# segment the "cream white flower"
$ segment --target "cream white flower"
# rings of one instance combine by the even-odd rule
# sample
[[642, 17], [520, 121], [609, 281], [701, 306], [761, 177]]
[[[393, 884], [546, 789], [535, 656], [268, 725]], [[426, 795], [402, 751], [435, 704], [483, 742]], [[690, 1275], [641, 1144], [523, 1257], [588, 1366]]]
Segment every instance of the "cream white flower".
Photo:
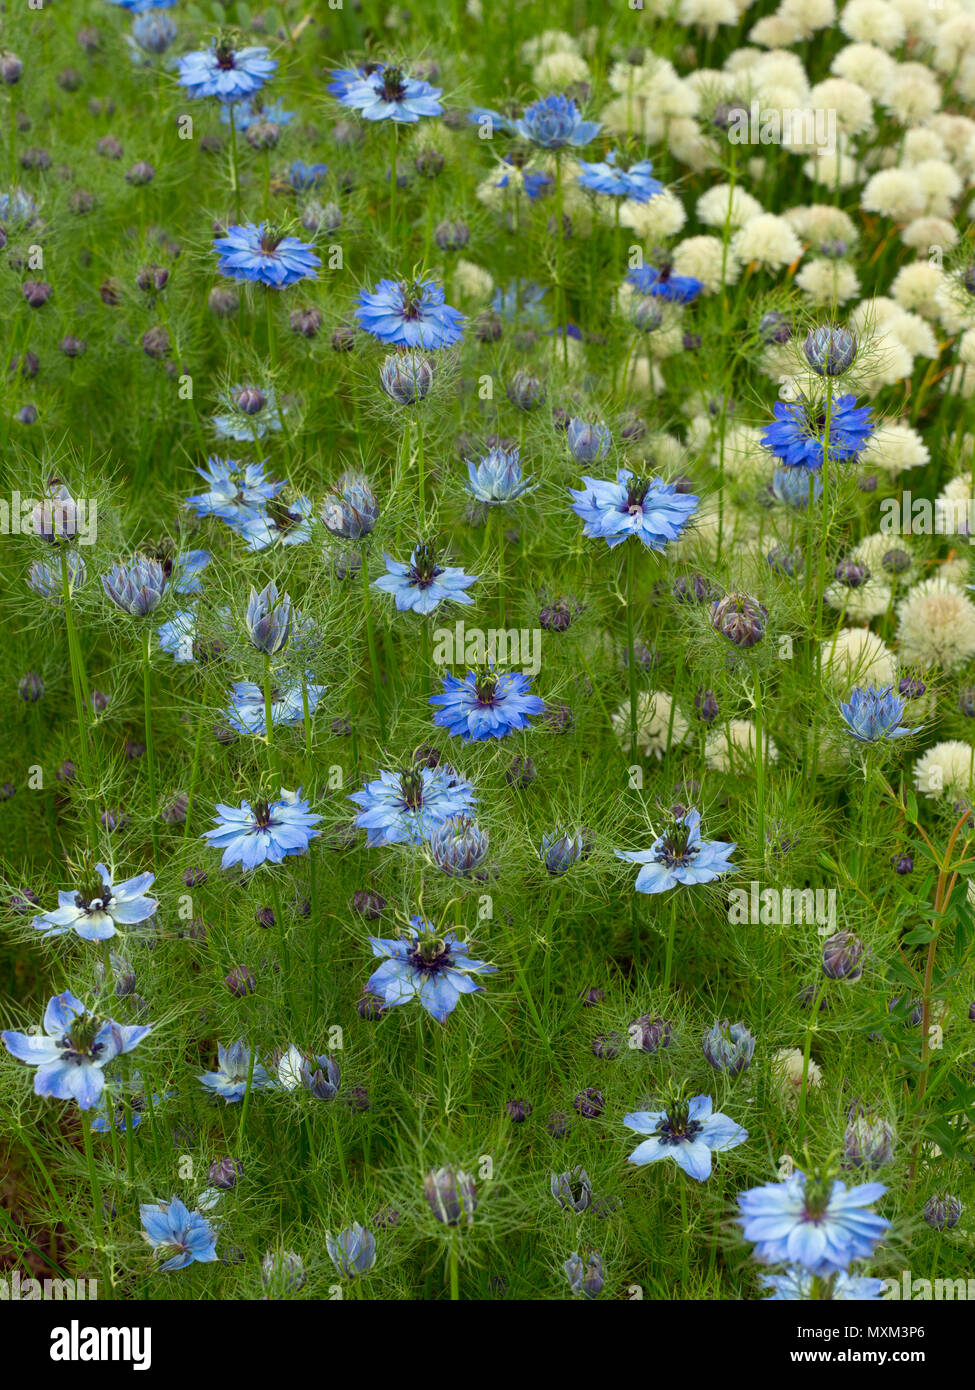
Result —
[[731, 244], [737, 258], [744, 264], [755, 263], [766, 269], [780, 269], [799, 259], [802, 254], [802, 248], [798, 238], [786, 220], [771, 213], [763, 213], [748, 220], [733, 237]]
[[802, 1090], [803, 1076], [805, 1072], [807, 1092], [821, 1087], [823, 1074], [821, 1069], [811, 1056], [806, 1064], [803, 1050], [798, 1048], [787, 1048], [778, 1050], [773, 1056], [771, 1066], [773, 1076], [782, 1099], [790, 1104], [798, 1104]]
[[913, 772], [914, 785], [917, 791], [930, 799], [937, 799], [946, 793], [953, 795], [968, 796], [975, 784], [975, 748], [959, 740], [948, 740], [938, 743], [928, 750], [916, 761]]
[[[668, 749], [668, 733], [670, 749], [677, 748], [686, 741], [691, 727], [675, 704], [671, 695], [661, 691], [643, 691], [637, 697], [637, 746], [644, 757], [662, 759]], [[612, 715], [612, 725], [620, 743], [628, 749], [630, 734], [630, 710], [628, 702]]]
[[960, 587], [934, 576], [914, 586], [897, 606], [899, 653], [902, 661], [926, 667], [934, 665], [949, 671], [956, 669], [975, 655], [975, 606]]
[[[754, 770], [758, 744], [756, 727], [753, 721], [744, 719], [733, 719], [725, 726], [713, 729], [707, 737], [705, 745], [705, 761], [708, 768], [715, 771], [740, 773]], [[766, 764], [778, 762], [778, 749], [766, 730], [763, 730], [762, 745]]]
[[821, 665], [823, 680], [835, 694], [847, 695], [854, 686], [872, 684], [879, 688], [894, 684], [897, 670], [894, 655], [879, 636], [867, 628], [842, 628], [822, 645]]

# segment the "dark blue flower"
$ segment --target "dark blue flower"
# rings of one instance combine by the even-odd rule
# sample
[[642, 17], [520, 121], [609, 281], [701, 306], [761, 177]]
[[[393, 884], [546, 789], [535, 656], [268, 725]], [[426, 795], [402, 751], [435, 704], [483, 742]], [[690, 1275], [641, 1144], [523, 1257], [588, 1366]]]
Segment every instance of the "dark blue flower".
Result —
[[442, 114], [443, 109], [438, 99], [442, 95], [441, 90], [422, 80], [411, 77], [398, 67], [379, 64], [370, 70], [341, 70], [334, 75], [329, 90], [343, 105], [358, 110], [363, 119], [372, 122], [391, 120], [397, 123], [416, 123], [423, 117], [434, 117]]
[[797, 510], [808, 509], [810, 498], [810, 480], [812, 480], [812, 499], [814, 507], [822, 497], [823, 485], [818, 473], [789, 467], [775, 469], [771, 486], [772, 495], [779, 501]]
[[443, 678], [444, 691], [430, 698], [430, 703], [442, 707], [434, 714], [434, 723], [467, 742], [506, 737], [510, 732], [530, 728], [530, 716], [539, 714], [545, 709], [544, 700], [530, 693], [531, 676], [521, 673], [501, 674], [490, 668], [480, 672], [469, 670], [463, 680], [447, 673]]
[[566, 432], [569, 449], [576, 461], [582, 463], [590, 463], [600, 460], [609, 453], [612, 443], [612, 434], [608, 427], [600, 422], [589, 423], [580, 418], [571, 418], [568, 424]]
[[433, 1018], [442, 1023], [456, 1007], [461, 995], [482, 991], [483, 987], [470, 977], [477, 974], [494, 973], [498, 967], [469, 957], [467, 943], [460, 942], [453, 931], [440, 935], [432, 923], [415, 914], [405, 937], [398, 939], [368, 938], [374, 955], [384, 958], [383, 963], [371, 976], [366, 987], [369, 992], [384, 1001], [386, 1007], [395, 1007], [416, 999]]
[[824, 1276], [845, 1271], [853, 1259], [869, 1257], [891, 1224], [868, 1208], [888, 1190], [882, 1183], [867, 1183], [848, 1189], [841, 1179], [807, 1180], [807, 1175], [798, 1169], [789, 1179], [779, 1183], [767, 1184], [739, 1194], [740, 1223], [745, 1239], [755, 1243], [753, 1254], [760, 1263], [798, 1265], [813, 1275]]
[[310, 165], [299, 159], [292, 162], [287, 172], [287, 182], [294, 190], [299, 192], [319, 187], [324, 181], [328, 172], [328, 166], [322, 162]]
[[194, 1262], [215, 1262], [218, 1258], [216, 1251], [216, 1233], [208, 1220], [197, 1211], [191, 1212], [178, 1197], [174, 1196], [167, 1202], [140, 1204], [140, 1218], [144, 1228], [143, 1237], [153, 1249], [155, 1256], [164, 1261], [159, 1267], [160, 1272], [170, 1272], [184, 1268]]
[[678, 538], [697, 508], [699, 499], [695, 495], [678, 492], [675, 484], [668, 484], [656, 479], [636, 479], [630, 470], [620, 469], [614, 482], [583, 476], [584, 489], [569, 489], [572, 509], [585, 523], [584, 536], [605, 539], [611, 549], [632, 536], [637, 536], [648, 549], [662, 551], [667, 543]]
[[652, 175], [653, 166], [650, 160], [641, 160], [626, 167], [620, 161], [620, 151], [613, 149], [603, 162], [590, 162], [580, 161], [578, 181], [580, 185], [597, 193], [630, 199], [639, 203], [645, 203], [663, 191], [664, 185]]
[[214, 40], [210, 48], [183, 56], [179, 60], [179, 80], [193, 98], [215, 97], [225, 103], [233, 103], [249, 97], [263, 86], [273, 74], [277, 66], [266, 47], [254, 46], [236, 50], [228, 40]]
[[44, 1032], [26, 1034], [6, 1030], [0, 1036], [8, 1053], [36, 1069], [33, 1092], [38, 1096], [77, 1101], [81, 1110], [89, 1110], [98, 1105], [105, 1087], [104, 1067], [120, 1055], [131, 1051], [151, 1030], [152, 1025], [133, 1026], [120, 1024], [111, 1019], [101, 1019], [91, 1014], [73, 993], [66, 991], [48, 1001], [43, 1020]]
[[213, 245], [218, 257], [218, 271], [232, 279], [263, 284], [270, 288], [282, 289], [306, 279], [316, 279], [320, 260], [311, 246], [291, 236], [284, 235], [263, 223], [257, 224], [235, 225], [228, 227], [226, 235], [215, 239]]
[[433, 769], [415, 765], [405, 772], [381, 771], [378, 778], [365, 784], [363, 790], [350, 794], [349, 799], [361, 808], [355, 818], [355, 825], [367, 831], [367, 846], [374, 847], [405, 842], [420, 845], [445, 820], [466, 813], [472, 809], [476, 800], [473, 788], [448, 765], [442, 763]]
[[731, 855], [737, 847], [735, 843], [703, 841], [700, 834], [700, 813], [693, 808], [674, 818], [672, 823], [647, 851], [615, 851], [617, 858], [642, 865], [635, 884], [636, 891], [651, 894], [663, 892], [682, 884], [699, 884], [713, 881], [723, 874], [736, 872], [736, 866], [731, 863]]
[[515, 131], [524, 139], [548, 149], [585, 145], [595, 138], [600, 128], [600, 123], [583, 120], [575, 101], [563, 95], [550, 95], [528, 106], [522, 118], [514, 122]]
[[387, 573], [373, 582], [373, 587], [393, 596], [397, 610], [401, 612], [410, 611], [423, 615], [433, 612], [441, 602], [447, 600], [471, 606], [473, 599], [464, 591], [477, 581], [477, 576], [467, 575], [461, 568], [440, 566], [431, 547], [422, 543], [413, 550], [409, 564], [395, 560], [384, 553]]
[[918, 732], [918, 728], [908, 728], [899, 724], [905, 712], [905, 703], [893, 692], [892, 687], [877, 688], [871, 685], [865, 688], [857, 687], [851, 691], [849, 702], [840, 704], [840, 711], [853, 737], [862, 742], [873, 742], [904, 737]]
[[356, 313], [360, 326], [382, 342], [398, 346], [431, 350], [450, 346], [461, 339], [464, 316], [457, 310], [446, 304], [443, 287], [431, 280], [403, 281], [385, 279], [380, 281], [373, 292], [360, 292]]
[[694, 277], [674, 274], [671, 265], [663, 265], [659, 270], [651, 266], [640, 267], [629, 272], [626, 278], [642, 295], [662, 298], [669, 302], [684, 304], [689, 303], [699, 295], [704, 287], [702, 282]]
[[830, 464], [853, 460], [863, 448], [874, 429], [870, 407], [857, 407], [854, 395], [847, 394], [832, 400], [829, 410], [829, 435], [826, 439], [826, 401], [813, 402], [803, 398], [790, 402], [776, 402], [773, 408], [774, 422], [767, 427], [761, 442], [788, 467], [815, 470], [821, 469], [825, 450]]
[[282, 789], [278, 800], [272, 802], [260, 801], [253, 806], [245, 800], [237, 807], [216, 803], [216, 826], [202, 835], [212, 847], [223, 851], [221, 867], [227, 869], [238, 862], [246, 870], [253, 870], [263, 863], [280, 864], [286, 857], [306, 853], [311, 839], [321, 833], [314, 827], [322, 817], [310, 811], [309, 803], [302, 799], [300, 787], [296, 793]]

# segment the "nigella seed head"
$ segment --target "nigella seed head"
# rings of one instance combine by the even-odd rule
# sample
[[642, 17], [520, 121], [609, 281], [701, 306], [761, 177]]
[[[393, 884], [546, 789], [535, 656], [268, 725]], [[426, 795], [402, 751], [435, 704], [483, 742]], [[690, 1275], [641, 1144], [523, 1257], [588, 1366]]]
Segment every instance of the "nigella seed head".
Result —
[[931, 1229], [940, 1230], [951, 1229], [957, 1225], [963, 1212], [963, 1205], [957, 1197], [947, 1193], [934, 1193], [925, 1203], [923, 1213], [925, 1221]]
[[576, 1094], [573, 1103], [574, 1108], [581, 1117], [591, 1119], [598, 1118], [603, 1112], [605, 1105], [603, 1094], [598, 1088], [588, 1087]]
[[807, 362], [818, 375], [833, 377], [841, 375], [847, 371], [855, 359], [858, 348], [857, 337], [849, 330], [840, 326], [824, 325], [809, 331], [805, 340], [803, 351]]
[[229, 991], [234, 997], [243, 998], [255, 992], [257, 987], [256, 979], [250, 969], [245, 966], [235, 966], [224, 979], [224, 983]]
[[507, 397], [512, 404], [525, 411], [535, 410], [545, 399], [545, 389], [541, 381], [525, 368], [518, 368], [513, 375], [507, 389]]
[[515, 756], [505, 774], [505, 779], [511, 786], [524, 789], [530, 786], [537, 779], [537, 772], [533, 761], [530, 757]]
[[231, 1190], [243, 1173], [243, 1166], [240, 1161], [229, 1156], [214, 1161], [209, 1165], [208, 1173], [209, 1181], [216, 1187], [222, 1190]]
[[670, 1047], [673, 1041], [673, 1025], [661, 1017], [642, 1014], [628, 1025], [628, 1034], [631, 1048], [651, 1054]]
[[766, 344], [777, 344], [781, 345], [789, 342], [792, 336], [792, 327], [790, 319], [783, 313], [776, 311], [770, 311], [763, 315], [759, 322], [758, 331], [760, 336]]
[[592, 1053], [595, 1057], [606, 1060], [613, 1060], [619, 1056], [623, 1043], [623, 1035], [617, 1031], [612, 1031], [608, 1033], [599, 1034], [594, 1037], [591, 1046]]
[[825, 975], [831, 979], [855, 982], [861, 978], [863, 970], [864, 945], [856, 936], [847, 931], [841, 931], [828, 939], [824, 944], [822, 952], [822, 967]]
[[550, 1189], [553, 1197], [564, 1211], [580, 1214], [590, 1206], [592, 1199], [592, 1187], [590, 1179], [584, 1167], [579, 1166], [561, 1174], [551, 1174]]
[[754, 1036], [742, 1022], [730, 1024], [727, 1019], [720, 1023], [716, 1022], [710, 1030], [703, 1035], [702, 1048], [705, 1058], [714, 1069], [735, 1076], [747, 1069], [753, 1057], [756, 1041]]
[[522, 1123], [531, 1115], [533, 1108], [530, 1102], [524, 1099], [512, 1099], [505, 1102], [505, 1109], [510, 1120], [514, 1123]]
[[739, 648], [748, 649], [762, 640], [768, 615], [767, 609], [757, 600], [745, 593], [731, 593], [713, 603], [711, 615], [711, 624], [714, 630]]
[[892, 549], [884, 554], [881, 562], [883, 570], [889, 575], [896, 576], [902, 574], [910, 568], [911, 562], [911, 556], [905, 551], [901, 549]]
[[386, 899], [380, 894], [372, 890], [360, 889], [354, 893], [350, 904], [352, 909], [367, 920], [376, 920], [380, 918], [386, 906]]
[[28, 672], [18, 680], [18, 693], [20, 698], [27, 703], [37, 703], [44, 695], [45, 685], [43, 680], [37, 673]]
[[472, 1223], [478, 1200], [474, 1181], [472, 1177], [460, 1170], [445, 1166], [427, 1174], [424, 1183], [424, 1193], [427, 1204], [436, 1220], [442, 1224], [452, 1226]]
[[913, 872], [914, 866], [914, 860], [912, 855], [908, 853], [902, 853], [891, 857], [891, 865], [895, 873], [901, 876], [905, 876]]
[[847, 1169], [866, 1168], [875, 1170], [890, 1161], [894, 1151], [895, 1139], [891, 1125], [881, 1117], [872, 1117], [867, 1114], [855, 1114], [850, 1120], [845, 1131], [843, 1167]]

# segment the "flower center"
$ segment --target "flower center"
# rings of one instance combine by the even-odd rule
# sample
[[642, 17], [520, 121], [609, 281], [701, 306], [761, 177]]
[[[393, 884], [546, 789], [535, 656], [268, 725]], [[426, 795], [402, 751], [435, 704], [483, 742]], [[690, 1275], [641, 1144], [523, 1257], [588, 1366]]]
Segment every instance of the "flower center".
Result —
[[406, 95], [406, 84], [402, 70], [395, 67], [385, 68], [382, 78], [381, 92], [384, 100], [392, 103], [401, 101]]
[[94, 883], [76, 893], [75, 898], [76, 906], [88, 913], [95, 913], [104, 911], [113, 900], [113, 894], [109, 885], [101, 880], [95, 880]]
[[677, 822], [662, 836], [655, 853], [656, 861], [672, 868], [685, 866], [694, 860], [699, 852], [699, 846], [690, 845], [691, 830], [687, 825], [681, 822]]
[[253, 811], [255, 822], [255, 829], [262, 831], [266, 830], [273, 824], [270, 804], [266, 801], [260, 801], [254, 806]]
[[435, 553], [427, 543], [421, 543], [414, 552], [413, 561], [410, 572], [410, 576], [413, 583], [422, 588], [430, 587], [436, 577], [443, 573], [443, 568], [437, 565]]
[[218, 68], [225, 71], [232, 70], [235, 68], [235, 52], [232, 46], [227, 42], [223, 42], [217, 46], [215, 55]]
[[419, 809], [423, 803], [423, 783], [422, 770], [418, 768], [412, 768], [403, 772], [400, 777], [400, 788], [402, 797], [406, 807], [412, 810]]
[[446, 969], [453, 963], [449, 949], [443, 939], [431, 934], [420, 937], [414, 949], [408, 956], [409, 963], [415, 969], [428, 974], [436, 974]]

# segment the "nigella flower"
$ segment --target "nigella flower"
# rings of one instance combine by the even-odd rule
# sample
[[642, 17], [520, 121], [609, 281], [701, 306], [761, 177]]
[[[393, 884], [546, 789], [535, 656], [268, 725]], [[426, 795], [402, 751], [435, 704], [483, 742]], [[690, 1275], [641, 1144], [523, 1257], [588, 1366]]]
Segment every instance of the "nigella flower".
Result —
[[179, 61], [179, 81], [193, 98], [217, 97], [223, 103], [234, 103], [251, 96], [269, 80], [277, 66], [266, 47], [254, 46], [236, 50], [228, 39], [213, 40], [210, 48], [182, 56]]
[[680, 884], [699, 884], [713, 881], [725, 873], [736, 872], [736, 866], [731, 863], [730, 856], [737, 847], [735, 843], [703, 841], [700, 834], [700, 813], [692, 808], [673, 818], [672, 823], [647, 851], [615, 851], [617, 858], [642, 865], [635, 884], [635, 891], [650, 894], [663, 892]]
[[223, 124], [231, 124], [239, 132], [245, 132], [253, 124], [259, 122], [269, 122], [279, 126], [287, 125], [293, 118], [295, 113], [285, 109], [280, 100], [264, 104], [263, 95], [259, 94], [252, 98], [230, 105], [223, 105], [220, 112], [220, 118]]
[[151, 1030], [152, 1025], [132, 1026], [93, 1016], [72, 992], [66, 991], [48, 1001], [43, 1020], [44, 1034], [3, 1031], [0, 1037], [10, 1055], [36, 1068], [33, 1090], [37, 1096], [76, 1101], [81, 1110], [89, 1110], [98, 1105], [105, 1087], [104, 1067], [120, 1055], [131, 1051]]
[[322, 817], [310, 812], [309, 802], [302, 799], [300, 788], [295, 792], [282, 789], [278, 800], [272, 802], [260, 801], [253, 806], [244, 800], [238, 808], [216, 803], [216, 826], [202, 835], [213, 847], [224, 851], [221, 866], [224, 870], [239, 862], [244, 870], [252, 870], [266, 862], [279, 865], [287, 856], [306, 853], [311, 839], [321, 833], [314, 828]]
[[817, 474], [789, 467], [775, 469], [771, 485], [772, 495], [779, 501], [797, 510], [808, 509], [810, 498], [810, 479], [812, 479], [812, 499], [814, 507], [820, 500], [823, 492], [822, 478]]
[[544, 700], [530, 693], [531, 676], [515, 672], [502, 674], [490, 667], [481, 671], [469, 670], [463, 679], [448, 674], [443, 677], [443, 692], [430, 697], [430, 704], [442, 706], [434, 715], [433, 722], [467, 742], [506, 737], [511, 732], [530, 728], [529, 716], [540, 714], [545, 708]]
[[355, 825], [367, 831], [367, 846], [371, 848], [405, 841], [417, 845], [428, 839], [435, 828], [449, 818], [467, 813], [473, 808], [476, 800], [472, 786], [449, 767], [442, 763], [435, 768], [415, 766], [404, 772], [381, 771], [378, 778], [366, 784], [362, 791], [350, 794], [349, 799], [361, 808], [355, 819]]
[[360, 1224], [356, 1224], [339, 1232], [338, 1236], [333, 1236], [330, 1232], [326, 1232], [326, 1249], [338, 1274], [343, 1277], [350, 1278], [363, 1275], [371, 1269], [375, 1261], [376, 1251], [376, 1243], [374, 1235]]
[[130, 564], [116, 563], [109, 572], [100, 578], [106, 594], [119, 609], [132, 616], [143, 617], [152, 612], [161, 602], [167, 581], [163, 568], [158, 560], [142, 555], [136, 555]]
[[308, 165], [302, 160], [298, 159], [291, 162], [287, 172], [287, 181], [291, 188], [298, 192], [309, 190], [319, 187], [324, 181], [328, 172], [328, 166], [323, 163]]
[[115, 936], [118, 928], [137, 924], [152, 918], [158, 907], [158, 902], [144, 894], [154, 881], [154, 875], [147, 872], [113, 886], [109, 871], [104, 864], [98, 862], [90, 879], [76, 891], [61, 891], [58, 895], [58, 909], [34, 918], [32, 925], [46, 936], [54, 937], [73, 932], [86, 941], [103, 941]]
[[900, 722], [905, 713], [905, 704], [889, 685], [880, 689], [870, 685], [865, 688], [861, 687], [853, 688], [848, 703], [841, 703], [840, 710], [853, 738], [862, 742], [875, 742], [904, 737], [918, 732], [920, 726], [913, 728], [904, 727]]
[[514, 133], [514, 123], [502, 114], [491, 108], [483, 107], [477, 107], [469, 110], [467, 114], [467, 119], [470, 124], [486, 127], [508, 134]]
[[583, 535], [604, 539], [612, 549], [634, 534], [649, 549], [662, 551], [668, 542], [678, 538], [697, 508], [699, 500], [695, 495], [678, 492], [675, 484], [665, 483], [658, 479], [636, 479], [630, 470], [619, 469], [614, 483], [583, 476], [584, 489], [569, 489], [572, 510], [585, 522]]
[[[201, 1074], [198, 1078], [206, 1090], [222, 1097], [227, 1104], [240, 1102], [246, 1093], [248, 1076], [251, 1070], [251, 1054], [244, 1041], [238, 1041], [228, 1047], [218, 1044], [218, 1070]], [[251, 1091], [273, 1089], [275, 1084], [265, 1067], [255, 1060], [251, 1080]]]
[[409, 564], [395, 560], [384, 553], [387, 573], [373, 582], [373, 587], [394, 596], [396, 609], [401, 612], [412, 611], [421, 615], [432, 613], [442, 601], [447, 600], [470, 606], [474, 600], [464, 591], [477, 581], [477, 576], [467, 575], [461, 568], [440, 566], [432, 548], [427, 543], [420, 543], [413, 550]]
[[737, 1203], [742, 1214], [738, 1219], [746, 1240], [756, 1243], [753, 1255], [760, 1263], [798, 1265], [811, 1274], [823, 1277], [846, 1270], [852, 1260], [869, 1257], [892, 1223], [868, 1209], [888, 1190], [882, 1183], [865, 1183], [848, 1189], [842, 1180], [819, 1176], [810, 1178], [798, 1168], [786, 1181], [764, 1185], [739, 1194]]
[[523, 477], [518, 447], [514, 446], [509, 449], [496, 446], [477, 459], [468, 459], [468, 479], [467, 490], [476, 500], [489, 505], [499, 505], [511, 502], [535, 490], [535, 485], [531, 485], [531, 477]]
[[159, 648], [170, 655], [180, 664], [195, 661], [194, 649], [197, 633], [197, 617], [195, 611], [188, 609], [182, 609], [176, 611], [171, 619], [161, 625], [157, 630], [157, 640]]
[[636, 1112], [625, 1115], [623, 1125], [646, 1137], [629, 1156], [628, 1161], [639, 1166], [672, 1157], [682, 1170], [698, 1182], [704, 1182], [712, 1173], [712, 1151], [723, 1151], [738, 1146], [748, 1138], [747, 1131], [722, 1112], [713, 1112], [713, 1101], [709, 1096], [700, 1095], [687, 1100], [677, 1095], [661, 1112]]
[[670, 264], [663, 264], [659, 269], [649, 266], [639, 267], [629, 272], [626, 278], [642, 295], [660, 297], [671, 303], [684, 304], [691, 302], [700, 294], [704, 287], [702, 282], [694, 277], [674, 274]]
[[285, 487], [285, 482], [265, 478], [263, 461], [244, 465], [234, 460], [210, 456], [207, 461], [207, 466], [196, 470], [209, 485], [207, 493], [187, 498], [187, 505], [195, 509], [197, 516], [215, 516], [238, 528], [262, 511], [265, 505]]
[[466, 943], [458, 941], [455, 932], [439, 934], [433, 924], [421, 916], [413, 915], [407, 935], [401, 939], [369, 938], [373, 954], [385, 959], [366, 984], [367, 991], [384, 1001], [386, 1007], [394, 1007], [417, 999], [432, 1017], [442, 1023], [455, 1008], [461, 995], [484, 990], [471, 976], [496, 972], [497, 966], [470, 958]]
[[38, 205], [34, 197], [23, 189], [15, 186], [0, 194], [0, 224], [9, 225], [31, 226], [37, 221]]
[[853, 461], [866, 444], [874, 429], [870, 407], [857, 407], [854, 394], [847, 394], [833, 399], [829, 407], [829, 433], [826, 439], [826, 422], [827, 406], [825, 401], [813, 402], [805, 398], [787, 402], [777, 401], [773, 407], [774, 421], [767, 429], [760, 442], [788, 467], [820, 471], [826, 451], [829, 463]]
[[[299, 680], [271, 689], [271, 727], [291, 727], [301, 724], [304, 718], [304, 703], [307, 698], [309, 717], [314, 714], [326, 686], [313, 682], [310, 671], [306, 676], [304, 688]], [[251, 681], [234, 682], [231, 697], [231, 704], [225, 715], [228, 723], [238, 734], [262, 737], [266, 734], [265, 694], [261, 687]]]
[[547, 292], [545, 288], [532, 281], [519, 278], [502, 288], [496, 289], [491, 302], [492, 310], [506, 321], [527, 324], [540, 329], [548, 330], [551, 322], [551, 316], [544, 302]]
[[475, 873], [485, 860], [489, 850], [489, 837], [466, 814], [444, 820], [433, 829], [429, 838], [430, 855], [437, 867], [449, 876], [465, 877]]
[[464, 316], [457, 310], [446, 304], [444, 288], [428, 278], [410, 282], [382, 279], [372, 292], [360, 291], [356, 313], [360, 327], [384, 343], [410, 348], [438, 349], [450, 346], [461, 339]]
[[304, 543], [311, 538], [311, 522], [314, 512], [314, 503], [306, 496], [298, 496], [292, 503], [277, 499], [269, 504], [266, 511], [249, 517], [239, 527], [240, 534], [246, 543], [246, 549], [251, 552], [262, 551], [274, 545], [292, 546]]
[[136, 63], [147, 64], [150, 60], [149, 55], [160, 56], [170, 48], [178, 36], [178, 28], [169, 15], [144, 12], [137, 15], [133, 22], [131, 34], [126, 36], [126, 40], [130, 47], [133, 59]]
[[109, 0], [109, 2], [116, 5], [132, 14], [141, 14], [152, 10], [172, 8], [178, 0]]
[[275, 656], [286, 647], [291, 634], [293, 609], [290, 594], [279, 595], [275, 581], [270, 581], [261, 592], [251, 587], [245, 618], [245, 627], [251, 644], [267, 657]]
[[588, 857], [592, 848], [592, 833], [584, 828], [573, 832], [547, 833], [543, 835], [539, 850], [539, 857], [551, 875], [560, 876], [576, 863]]
[[174, 593], [181, 595], [190, 595], [199, 593], [202, 587], [200, 576], [212, 558], [211, 552], [201, 549], [192, 549], [175, 555], [169, 566], [169, 583]]
[[[531, 203], [545, 195], [554, 182], [553, 178], [541, 171], [522, 167], [520, 169], [522, 188]], [[511, 173], [504, 171], [493, 186], [498, 189], [506, 189], [512, 181]], [[501, 161], [502, 171], [506, 165], [510, 168], [517, 167], [514, 160], [506, 154]], [[498, 120], [497, 113], [483, 112], [484, 114]], [[497, 312], [497, 305], [492, 305]]]
[[380, 371], [380, 383], [386, 395], [399, 405], [413, 405], [426, 398], [433, 384], [433, 370], [431, 362], [414, 351], [402, 350], [386, 357]]
[[644, 204], [663, 191], [664, 185], [652, 176], [653, 166], [650, 160], [644, 159], [625, 167], [621, 162], [621, 152], [615, 149], [610, 151], [603, 162], [579, 162], [580, 173], [577, 179], [580, 185], [596, 193], [629, 199]]
[[600, 422], [590, 423], [578, 418], [571, 418], [566, 429], [567, 440], [570, 451], [578, 463], [591, 463], [599, 460], [607, 455], [612, 445], [612, 436], [609, 428]]
[[528, 106], [522, 118], [514, 122], [514, 129], [523, 139], [548, 149], [557, 149], [567, 146], [581, 146], [590, 142], [599, 133], [600, 123], [583, 120], [575, 101], [563, 95], [550, 95]]
[[791, 1266], [785, 1273], [776, 1275], [762, 1275], [759, 1281], [762, 1288], [771, 1290], [767, 1301], [882, 1301], [887, 1285], [883, 1279], [856, 1275], [841, 1271], [833, 1275], [818, 1287], [814, 1289], [814, 1277], [809, 1271], [797, 1266]]
[[363, 474], [343, 473], [330, 494], [323, 500], [320, 516], [329, 532], [344, 540], [359, 540], [371, 533], [375, 526], [379, 513], [378, 502], [367, 478]]
[[[63, 589], [60, 565], [52, 566], [45, 562], [36, 561], [31, 564], [26, 583], [34, 593], [52, 603], [57, 604], [63, 602]], [[69, 551], [67, 559], [69, 593], [83, 586], [87, 577], [87, 570], [83, 559], [77, 551]]]
[[286, 288], [304, 279], [317, 279], [317, 270], [321, 263], [312, 246], [263, 222], [259, 224], [230, 225], [225, 236], [215, 238], [213, 248], [218, 254], [217, 271], [233, 279], [263, 284], [274, 289]]
[[279, 1086], [288, 1092], [303, 1088], [311, 1093], [315, 1099], [328, 1102], [334, 1100], [339, 1092], [341, 1075], [338, 1063], [328, 1055], [305, 1054], [292, 1043], [278, 1062], [277, 1077]]
[[342, 104], [358, 111], [364, 120], [375, 122], [389, 119], [397, 123], [417, 123], [421, 117], [434, 117], [442, 114], [443, 109], [438, 99], [442, 92], [424, 80], [410, 77], [402, 68], [378, 63], [371, 71], [360, 70], [356, 71], [342, 70], [335, 74], [329, 89]]
[[152, 1248], [155, 1256], [163, 1261], [159, 1267], [159, 1272], [170, 1272], [184, 1268], [194, 1262], [215, 1262], [218, 1258], [216, 1251], [216, 1232], [207, 1219], [197, 1211], [191, 1212], [178, 1197], [172, 1196], [169, 1202], [147, 1203], [140, 1204], [140, 1218], [144, 1228], [143, 1237]]

